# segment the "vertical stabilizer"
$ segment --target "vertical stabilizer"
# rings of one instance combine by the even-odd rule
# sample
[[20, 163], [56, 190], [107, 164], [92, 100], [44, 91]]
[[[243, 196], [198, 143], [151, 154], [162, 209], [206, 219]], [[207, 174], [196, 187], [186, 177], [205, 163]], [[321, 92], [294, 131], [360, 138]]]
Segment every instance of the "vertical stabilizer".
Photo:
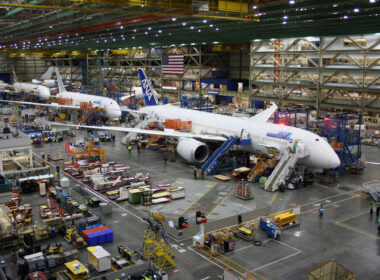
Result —
[[158, 104], [155, 92], [152, 88], [150, 82], [147, 78], [143, 69], [139, 68], [138, 71], [139, 76], [143, 93], [145, 104], [147, 106], [154, 106]]
[[52, 67], [49, 67], [47, 71], [41, 76], [41, 80], [46, 80], [51, 79], [51, 77], [53, 73], [55, 67], [54, 66], [50, 66]]
[[13, 78], [13, 82], [16, 83], [17, 81], [17, 77], [13, 66], [12, 64]]
[[58, 85], [59, 93], [62, 93], [66, 92], [61, 76], [57, 67], [55, 67], [56, 77], [57, 75], [57, 81]]

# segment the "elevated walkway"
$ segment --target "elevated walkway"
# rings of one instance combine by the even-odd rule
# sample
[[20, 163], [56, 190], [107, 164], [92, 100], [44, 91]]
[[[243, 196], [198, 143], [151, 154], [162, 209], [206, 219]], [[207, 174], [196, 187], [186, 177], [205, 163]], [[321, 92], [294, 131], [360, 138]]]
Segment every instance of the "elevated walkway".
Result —
[[217, 149], [202, 166], [202, 172], [206, 171], [206, 175], [211, 175], [215, 174], [216, 170], [216, 168], [221, 158], [232, 148], [236, 140], [235, 137], [230, 136], [222, 145], [222, 146]]
[[309, 155], [308, 151], [305, 150], [304, 145], [300, 141], [296, 140], [292, 147], [285, 150], [285, 152], [283, 153], [280, 161], [267, 180], [265, 184], [265, 190], [274, 192], [278, 190], [281, 183], [285, 182], [285, 180], [290, 174], [294, 168], [296, 163], [297, 163], [298, 159], [303, 158]]

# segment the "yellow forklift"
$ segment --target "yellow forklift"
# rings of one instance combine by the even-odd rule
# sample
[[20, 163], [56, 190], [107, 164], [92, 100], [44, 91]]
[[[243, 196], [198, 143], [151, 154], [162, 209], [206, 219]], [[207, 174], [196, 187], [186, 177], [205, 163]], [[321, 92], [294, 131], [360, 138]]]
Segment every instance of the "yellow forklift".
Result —
[[67, 242], [72, 244], [79, 248], [87, 246], [87, 244], [84, 240], [83, 237], [81, 237], [75, 228], [68, 228], [66, 231], [64, 238]]

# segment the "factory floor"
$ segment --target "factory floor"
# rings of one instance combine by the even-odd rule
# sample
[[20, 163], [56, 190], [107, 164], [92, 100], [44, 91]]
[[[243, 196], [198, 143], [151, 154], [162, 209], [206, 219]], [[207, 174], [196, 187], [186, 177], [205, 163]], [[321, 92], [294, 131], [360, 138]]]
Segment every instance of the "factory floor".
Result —
[[[146, 210], [158, 210], [176, 223], [179, 216], [184, 216], [188, 218], [191, 226], [195, 226], [195, 212], [201, 210], [212, 221], [269, 205], [272, 213], [297, 206], [301, 206], [300, 225], [283, 231], [280, 240], [271, 240], [258, 229], [256, 239], [262, 241], [263, 246], [253, 246], [252, 242], [237, 240], [235, 251], [224, 256], [210, 259], [192, 247], [192, 240], [177, 242], [171, 239], [171, 245], [176, 255], [177, 268], [169, 270], [169, 279], [222, 279], [225, 267], [229, 266], [231, 273], [248, 274], [256, 279], [306, 279], [309, 271], [315, 267], [333, 258], [354, 272], [358, 279], [380, 279], [379, 265], [380, 261], [380, 237], [377, 233], [376, 215], [369, 216], [369, 200], [361, 196], [359, 189], [364, 182], [379, 178], [379, 165], [368, 164], [362, 175], [347, 174], [339, 176], [340, 182], [336, 187], [329, 187], [316, 183], [309, 187], [277, 193], [266, 192], [256, 183], [252, 188], [254, 199], [245, 201], [234, 197], [237, 181], [221, 182], [208, 175], [204, 180], [194, 180], [192, 167], [180, 158], [169, 152], [167, 165], [164, 161], [164, 151], [141, 150], [139, 154], [135, 148], [130, 153], [120, 142], [122, 134], [116, 136], [116, 143], [101, 143], [106, 149], [107, 161], [125, 162], [135, 172], [150, 173], [153, 184], [169, 182], [186, 188], [186, 197], [180, 200], [146, 208], [142, 206], [134, 207], [125, 202], [113, 206], [113, 213], [103, 219], [106, 225], [114, 230], [114, 242], [103, 246], [113, 255], [118, 255], [116, 246], [125, 245], [133, 249], [140, 249], [143, 243], [143, 234], [148, 225], [140, 218]], [[34, 149], [36, 154], [60, 152], [64, 155], [64, 143], [51, 143]], [[378, 148], [363, 146], [363, 160], [369, 162], [379, 162], [380, 152]], [[24, 195], [23, 203], [32, 203], [36, 208], [47, 200], [35, 194]], [[321, 202], [326, 209], [322, 220], [318, 216], [318, 209]], [[80, 260], [87, 264], [86, 249], [81, 249]], [[71, 246], [62, 241], [67, 248]], [[10, 250], [3, 250], [5, 255]], [[63, 270], [62, 266], [56, 270]]]

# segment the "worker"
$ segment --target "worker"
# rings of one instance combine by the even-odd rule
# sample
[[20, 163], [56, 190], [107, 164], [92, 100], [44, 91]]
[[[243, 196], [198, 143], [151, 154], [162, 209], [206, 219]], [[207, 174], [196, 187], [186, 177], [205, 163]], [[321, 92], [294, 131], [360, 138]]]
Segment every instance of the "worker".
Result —
[[197, 174], [198, 176], [197, 171], [197, 170], [195, 167], [193, 172], [194, 176], [195, 181], [197, 178]]
[[380, 205], [378, 204], [380, 204], [378, 201], [376, 204], [376, 216], [379, 216], [380, 210]]
[[164, 159], [164, 163], [165, 167], [166, 167], [168, 159], [166, 154], [165, 153]]
[[323, 218], [324, 208], [322, 204], [321, 204], [319, 208], [319, 216], [321, 220]]
[[202, 176], [202, 180], [204, 180], [204, 170], [202, 168], [202, 173], [201, 171]]
[[137, 150], [139, 154], [140, 152], [140, 143], [137, 143]]
[[132, 145], [129, 144], [128, 147], [128, 151], [131, 152], [132, 150]]
[[375, 202], [371, 200], [370, 205], [370, 215], [372, 216], [374, 208], [375, 208]]

